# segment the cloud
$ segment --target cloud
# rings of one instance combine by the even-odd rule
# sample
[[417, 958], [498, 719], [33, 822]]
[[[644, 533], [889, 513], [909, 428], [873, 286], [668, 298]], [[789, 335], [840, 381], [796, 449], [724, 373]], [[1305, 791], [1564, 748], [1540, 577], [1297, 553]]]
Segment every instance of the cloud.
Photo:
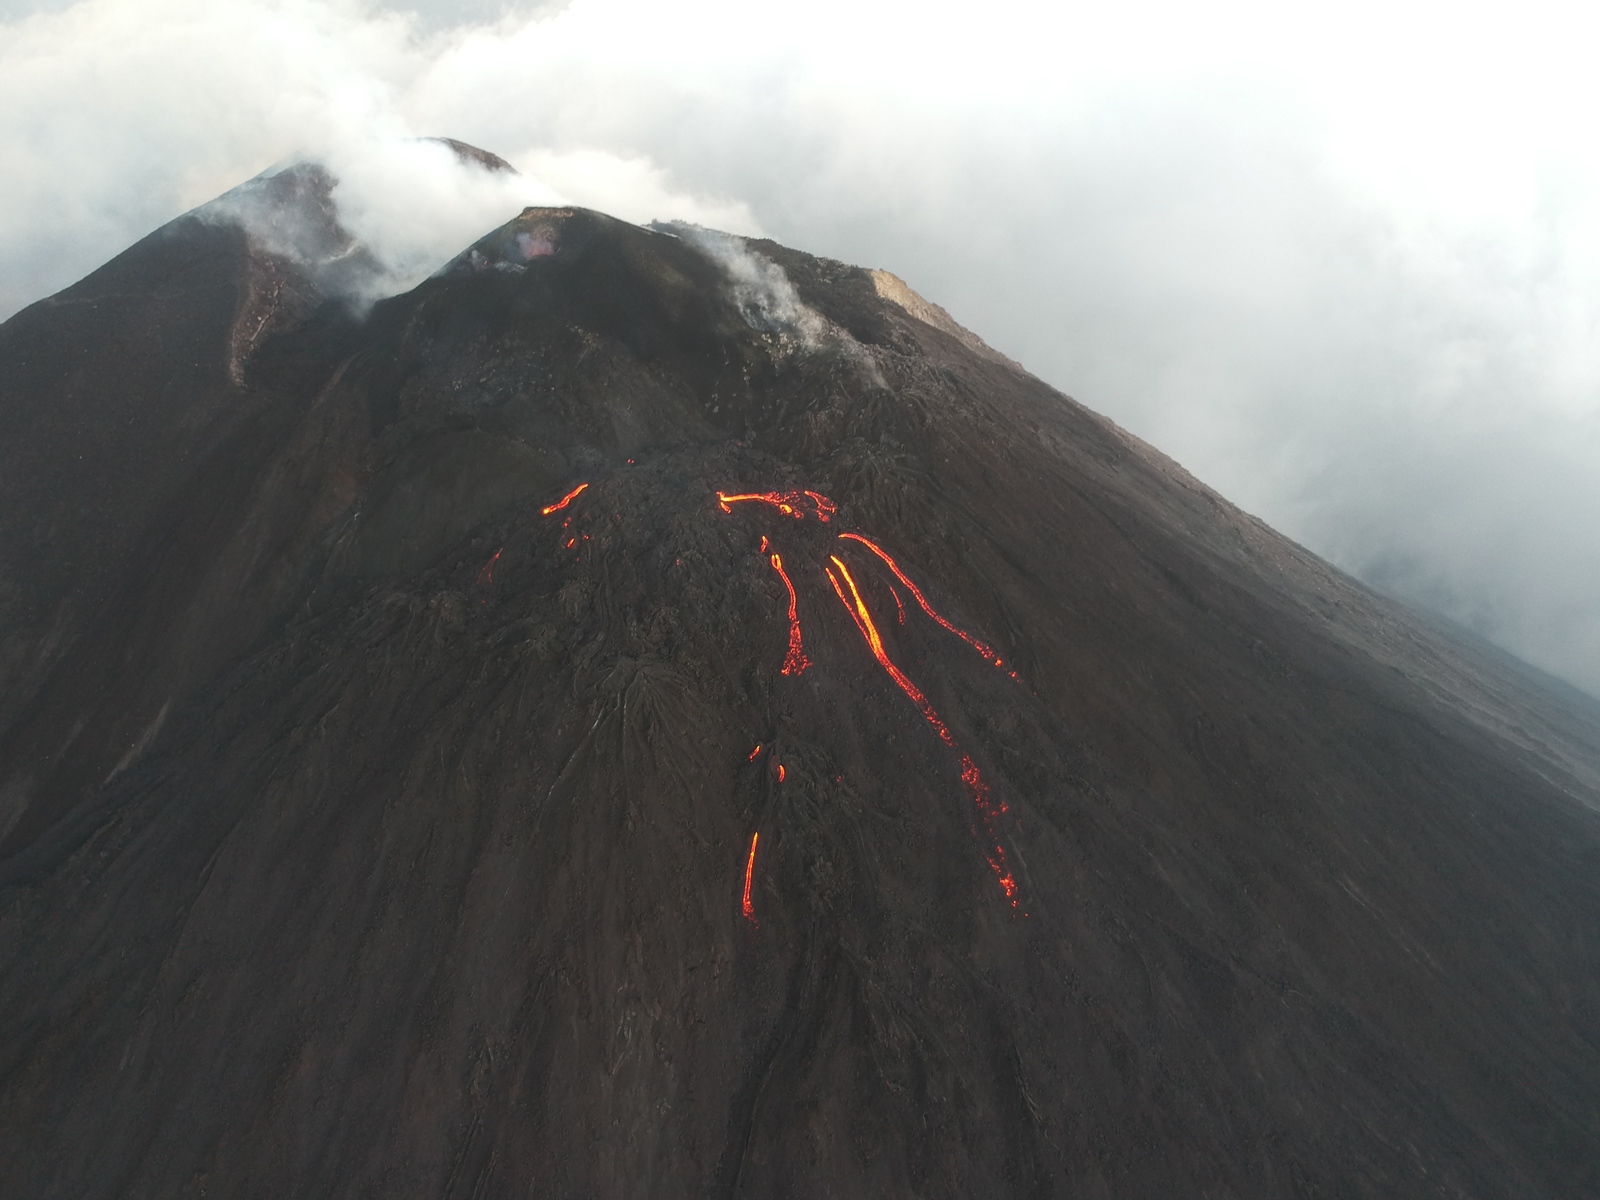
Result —
[[[526, 166], [548, 168], [562, 183], [557, 190], [531, 170], [516, 175], [485, 172], [465, 163], [425, 135], [448, 134], [407, 102], [442, 60], [456, 63], [472, 29], [432, 33], [410, 13], [333, 0], [89, 0], [61, 11], [37, 11], [6, 26], [0, 52], [0, 151], [8, 184], [0, 194], [0, 317], [71, 282], [158, 225], [258, 174], [306, 158], [326, 164], [338, 179], [336, 197], [342, 222], [380, 257], [389, 287], [412, 286], [474, 239], [530, 204], [606, 204], [637, 220], [661, 217], [724, 221], [756, 231], [758, 224], [744, 205], [674, 189], [666, 172], [642, 153], [554, 152], [535, 144]], [[517, 125], [524, 138], [536, 122]]]
[[[531, 196], [558, 196], [635, 220], [682, 219], [891, 270], [1032, 370], [1154, 442], [1245, 507], [1374, 583], [1462, 620], [1529, 659], [1600, 693], [1600, 537], [1589, 520], [1600, 495], [1600, 151], [1586, 127], [1600, 103], [1600, 80], [1584, 60], [1597, 30], [1571, 7], [1352, 3], [1323, 11], [1269, 4], [965, 5], [818, 0], [803, 7], [692, 0], [672, 7], [629, 0], [478, 6], [452, 22], [438, 4], [375, 5], [335, 0], [93, 0], [8, 24], [0, 49], [0, 314], [60, 287], [164, 220], [299, 152], [335, 159], [346, 182], [340, 205], [384, 251], [398, 280], [425, 271]], [[525, 176], [487, 186], [408, 139], [446, 133], [508, 156]]]

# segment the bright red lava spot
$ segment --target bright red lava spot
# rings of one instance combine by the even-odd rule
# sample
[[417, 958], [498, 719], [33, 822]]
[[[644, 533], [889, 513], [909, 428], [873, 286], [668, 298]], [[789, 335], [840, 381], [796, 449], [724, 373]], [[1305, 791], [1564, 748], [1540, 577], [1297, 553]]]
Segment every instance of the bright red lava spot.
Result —
[[580, 484], [554, 504], [544, 507], [541, 511], [541, 515], [547, 516], [564, 509], [581, 493], [590, 486], [585, 482]]
[[762, 749], [762, 744], [757, 744], [750, 753], [747, 758], [747, 762], [752, 762], [758, 757]]
[[765, 553], [768, 551], [769, 543], [769, 538], [764, 534], [761, 539], [761, 543], [759, 549], [761, 553]]
[[891, 584], [890, 589], [896, 603], [898, 614], [898, 623], [903, 626], [906, 624], [906, 615], [904, 605], [898, 590]]
[[802, 648], [801, 628], [797, 612], [797, 595], [791, 580], [783, 566], [781, 556], [775, 552], [768, 557], [772, 567], [781, 577], [788, 592], [788, 614], [790, 625], [788, 651], [780, 673], [787, 675], [800, 675], [810, 664]]
[[577, 539], [575, 538], [570, 538], [565, 544], [565, 548], [571, 548], [576, 545]]
[[776, 768], [776, 773], [778, 782], [783, 783], [786, 777], [786, 769], [782, 764], [778, 764]]
[[837, 505], [827, 497], [813, 491], [795, 491], [737, 494], [729, 494], [718, 491], [717, 496], [719, 506], [724, 512], [731, 513], [731, 505], [738, 503], [763, 503], [776, 508], [781, 513], [799, 520], [805, 517], [805, 500], [809, 498], [815, 517], [826, 523], [837, 510]]
[[[924, 612], [944, 628], [966, 642], [985, 659], [996, 666], [1005, 669], [1001, 659], [992, 648], [953, 624], [934, 609], [919, 588], [906, 575], [892, 557], [874, 542], [862, 535], [854, 533], [841, 533], [838, 538], [856, 541], [865, 546], [886, 564], [903, 585], [908, 589]], [[1012, 678], [1019, 678], [1015, 671], [1007, 671]]]
[[752, 835], [745, 871], [742, 904], [743, 915], [754, 924], [756, 920], [751, 897], [753, 871], [759, 837], [759, 830]]
[[[834, 589], [877, 661], [916, 706], [944, 743], [960, 756], [961, 777], [985, 834], [984, 857], [1013, 908], [1019, 906], [1018, 887], [995, 827], [996, 819], [1009, 810], [1005, 803], [993, 797], [976, 764], [959, 749], [950, 731], [920, 689], [889, 659], [872, 616], [845, 563], [835, 555], [829, 558], [839, 572], [837, 577], [831, 568], [824, 568]], [[850, 588], [848, 598], [838, 576]]]
[[503, 553], [504, 547], [501, 547], [479, 571], [476, 582], [478, 586], [493, 586], [493, 569]]

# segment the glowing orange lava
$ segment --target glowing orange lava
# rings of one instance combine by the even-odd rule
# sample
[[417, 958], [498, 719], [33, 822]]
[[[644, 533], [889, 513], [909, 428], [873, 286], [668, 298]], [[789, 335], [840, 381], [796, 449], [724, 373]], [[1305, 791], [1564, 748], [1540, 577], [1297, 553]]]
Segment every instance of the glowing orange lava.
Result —
[[810, 664], [802, 648], [801, 626], [798, 617], [796, 591], [784, 567], [780, 554], [773, 553], [768, 557], [772, 567], [781, 577], [789, 594], [788, 613], [790, 625], [788, 651], [780, 673], [786, 675], [800, 675]]
[[807, 497], [811, 498], [816, 508], [816, 514], [820, 522], [826, 523], [837, 511], [837, 506], [831, 499], [816, 492], [808, 489], [804, 493]]
[[846, 565], [836, 556], [830, 556], [830, 560], [839, 570], [851, 592], [851, 598], [847, 599], [839, 580], [830, 568], [824, 568], [833, 587], [878, 662], [919, 709], [945, 743], [953, 748], [955, 744], [952, 735], [919, 689], [888, 657], [875, 624]]
[[751, 896], [753, 872], [759, 837], [759, 830], [752, 834], [745, 872], [742, 902], [742, 909], [744, 917], [755, 924], [755, 916]]
[[500, 547], [494, 554], [488, 562], [481, 568], [476, 580], [478, 587], [493, 586], [493, 569], [503, 553], [504, 547]]
[[762, 744], [757, 744], [750, 753], [747, 759], [747, 762], [752, 762], [758, 757], [762, 749]]
[[777, 508], [779, 512], [799, 520], [805, 518], [804, 501], [810, 499], [814, 516], [825, 524], [837, 510], [837, 505], [826, 496], [809, 490], [797, 491], [736, 494], [717, 493], [718, 504], [724, 512], [732, 513], [731, 505], [737, 503], [763, 503]]
[[547, 516], [564, 509], [581, 493], [590, 486], [585, 482], [580, 484], [554, 504], [544, 507], [541, 511], [541, 515]]
[[719, 505], [724, 512], [732, 513], [731, 505], [735, 503], [757, 502], [772, 505], [784, 514], [793, 516], [797, 519], [803, 519], [804, 513], [797, 510], [793, 502], [798, 498], [798, 493], [781, 493], [775, 492], [752, 494], [727, 494], [720, 491], [717, 494]]
[[[906, 575], [892, 557], [874, 542], [862, 535], [854, 533], [842, 533], [838, 536], [842, 540], [852, 540], [865, 546], [884, 562], [900, 581], [911, 593], [924, 612], [944, 628], [966, 642], [985, 659], [1001, 669], [1005, 669], [1003, 661], [992, 648], [953, 624], [934, 609], [919, 588]], [[1019, 678], [1015, 671], [1008, 671], [1012, 678]]]
[[[1009, 811], [1004, 801], [993, 796], [976, 763], [959, 748], [951, 732], [921, 690], [890, 659], [869, 608], [844, 560], [830, 555], [832, 566], [823, 568], [833, 588], [878, 663], [918, 709], [940, 738], [959, 758], [960, 774], [974, 810], [973, 833], [985, 842], [983, 854], [1013, 909], [1019, 906], [1019, 888], [996, 827], [998, 818]], [[762, 503], [798, 520], [806, 518], [805, 501], [810, 501], [813, 516], [825, 524], [837, 513], [837, 505], [821, 493], [805, 490], [731, 494], [717, 491], [718, 506], [727, 514], [735, 503]], [[860, 543], [878, 557], [910, 592], [924, 612], [943, 628], [961, 638], [987, 661], [1005, 670], [1004, 662], [992, 648], [944, 618], [887, 552], [862, 534], [844, 533], [839, 538]], [[782, 674], [800, 674], [811, 664], [803, 652], [795, 589], [778, 553], [771, 553], [768, 560], [783, 580], [789, 596], [790, 642]], [[749, 903], [749, 884], [756, 849], [753, 837], [746, 875], [745, 914], [754, 920]], [[890, 583], [901, 625], [906, 624], [906, 610], [898, 590]], [[787, 775], [783, 764], [775, 764], [779, 783]], [[763, 534], [760, 553], [768, 554], [770, 540]], [[762, 749], [759, 745], [749, 754], [752, 762]]]
[[824, 569], [836, 593], [878, 662], [916, 706], [944, 743], [960, 756], [961, 777], [986, 835], [984, 856], [1012, 907], [1019, 906], [1018, 887], [995, 828], [996, 818], [1009, 811], [1005, 803], [993, 797], [976, 764], [959, 749], [950, 731], [922, 692], [889, 658], [870, 612], [845, 563], [835, 555], [830, 558], [851, 593], [849, 597], [831, 568]]

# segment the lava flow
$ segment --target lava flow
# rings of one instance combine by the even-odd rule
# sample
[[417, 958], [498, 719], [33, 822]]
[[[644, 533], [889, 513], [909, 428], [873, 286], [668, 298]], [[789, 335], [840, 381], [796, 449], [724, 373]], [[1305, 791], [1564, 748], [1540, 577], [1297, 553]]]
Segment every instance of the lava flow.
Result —
[[797, 491], [736, 494], [717, 493], [718, 502], [723, 511], [731, 513], [731, 505], [737, 503], [762, 503], [777, 508], [779, 512], [799, 520], [805, 518], [804, 499], [810, 499], [814, 514], [819, 521], [826, 523], [837, 510], [837, 505], [827, 497], [813, 491]]
[[[907, 576], [891, 556], [871, 540], [860, 534], [847, 532], [839, 535], [840, 540], [853, 540], [865, 546], [884, 562], [900, 581], [911, 593], [924, 612], [944, 628], [969, 644], [985, 659], [1001, 669], [1006, 669], [1002, 660], [992, 648], [953, 624], [934, 609], [919, 588]], [[1019, 678], [1016, 672], [1008, 670], [1008, 674], [1015, 679]], [[900, 598], [896, 595], [897, 604]]]
[[1019, 906], [1018, 884], [1007, 863], [1007, 857], [995, 829], [996, 817], [1009, 811], [1004, 801], [994, 799], [976, 764], [957, 745], [950, 731], [922, 692], [889, 658], [870, 612], [845, 563], [836, 556], [829, 556], [850, 591], [849, 598], [832, 568], [824, 568], [836, 593], [878, 662], [916, 706], [944, 743], [960, 756], [961, 777], [987, 835], [984, 856], [1013, 908]]
[[743, 914], [752, 924], [756, 923], [751, 896], [753, 872], [759, 837], [759, 830], [752, 834], [745, 872], [742, 905]]
[[564, 509], [581, 493], [589, 487], [589, 483], [585, 482], [580, 484], [556, 502], [541, 509], [541, 515], [547, 516]]
[[768, 557], [772, 566], [782, 579], [788, 592], [788, 614], [790, 625], [788, 649], [781, 671], [783, 675], [800, 675], [810, 664], [802, 649], [802, 634], [797, 609], [797, 595], [792, 582], [783, 565], [780, 554], [774, 552]]
[[[951, 732], [921, 690], [890, 660], [868, 606], [843, 559], [829, 556], [833, 567], [823, 567], [830, 583], [877, 661], [919, 710], [945, 744], [959, 757], [961, 778], [982, 828], [986, 845], [983, 855], [1013, 908], [1019, 905], [1018, 885], [996, 828], [997, 818], [1009, 811], [1004, 801], [995, 799], [975, 762], [959, 748]], [[810, 500], [815, 518], [825, 523], [838, 511], [835, 503], [817, 491], [796, 491], [735, 494], [716, 492], [720, 509], [730, 514], [735, 503], [759, 503], [775, 507], [780, 513], [802, 521], [806, 515], [802, 501]], [[843, 533], [839, 538], [858, 542], [872, 551], [910, 592], [927, 615], [975, 649], [986, 660], [1005, 670], [1002, 659], [988, 646], [941, 616], [888, 553], [861, 534]], [[803, 652], [796, 591], [779, 554], [772, 551], [768, 561], [783, 580], [789, 596], [790, 640], [781, 674], [798, 675], [811, 665]], [[906, 622], [905, 608], [898, 591], [890, 584], [902, 626]], [[754, 839], [747, 871], [746, 916], [751, 916], [748, 904], [748, 876], [754, 860]], [[776, 766], [777, 781], [782, 782], [786, 772], [781, 764]], [[768, 553], [769, 539], [762, 535], [761, 553]]]
[[812, 500], [816, 509], [816, 515], [821, 522], [826, 523], [837, 511], [837, 506], [830, 498], [809, 489], [803, 493]]
[[480, 570], [476, 581], [478, 586], [482, 587], [493, 586], [493, 569], [503, 554], [504, 547], [500, 547]]
[[925, 696], [907, 676], [889, 659], [877, 629], [853, 579], [843, 561], [836, 556], [830, 556], [831, 562], [837, 566], [851, 592], [851, 598], [846, 598], [843, 588], [830, 567], [824, 569], [834, 589], [878, 662], [920, 710], [946, 744], [954, 748], [954, 739]]

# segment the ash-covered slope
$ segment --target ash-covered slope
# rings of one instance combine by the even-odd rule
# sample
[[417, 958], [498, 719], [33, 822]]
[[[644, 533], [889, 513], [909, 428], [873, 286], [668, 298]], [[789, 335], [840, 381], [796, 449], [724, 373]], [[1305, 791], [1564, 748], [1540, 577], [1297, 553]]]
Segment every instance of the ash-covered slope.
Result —
[[[189, 259], [157, 239], [112, 264], [120, 322], [196, 374], [185, 402], [67, 293], [0, 326], [7, 448], [35, 473], [6, 490], [7, 559], [53, 583], [16, 583], [30, 616], [7, 644], [0, 800], [0, 1186], [7, 1195], [1583, 1196], [1600, 1187], [1600, 728], [1590, 714], [1369, 593], [1192, 482], [1170, 462], [995, 355], [892, 277], [690, 229], [643, 230], [585, 211], [529, 210], [420, 287], [357, 318], [336, 304], [302, 308], [243, 350], [221, 305], [172, 306], [166, 282]], [[103, 448], [95, 526], [119, 552], [92, 576], [64, 536], [73, 445], [37, 417], [70, 385], [26, 365], [75, 344], [97, 391], [70, 393]], [[243, 287], [237, 241], [204, 258], [214, 292]], [[145, 439], [116, 457], [121, 412]]]

